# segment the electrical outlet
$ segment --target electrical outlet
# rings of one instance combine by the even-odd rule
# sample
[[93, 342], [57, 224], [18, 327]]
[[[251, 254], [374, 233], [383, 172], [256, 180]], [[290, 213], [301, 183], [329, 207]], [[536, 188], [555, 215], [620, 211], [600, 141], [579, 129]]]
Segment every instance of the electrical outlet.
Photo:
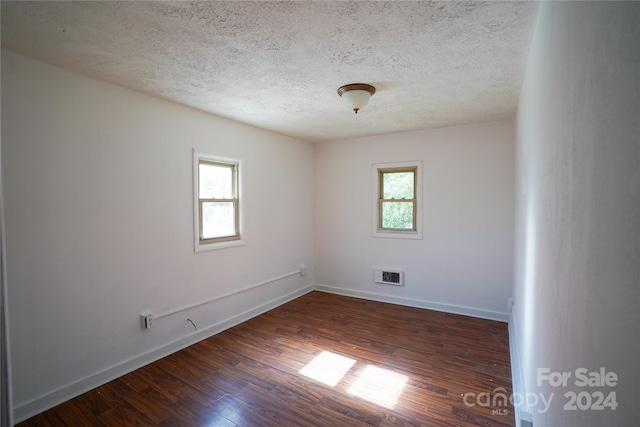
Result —
[[307, 272], [307, 266], [304, 264], [303, 263], [300, 267], [300, 275], [302, 276], [306, 276]]
[[146, 313], [141, 315], [142, 327], [144, 329], [149, 329], [154, 326], [153, 325], [154, 321], [153, 314], [149, 313]]
[[509, 297], [507, 302], [507, 306], [508, 312], [511, 312], [513, 308], [514, 302], [513, 298]]

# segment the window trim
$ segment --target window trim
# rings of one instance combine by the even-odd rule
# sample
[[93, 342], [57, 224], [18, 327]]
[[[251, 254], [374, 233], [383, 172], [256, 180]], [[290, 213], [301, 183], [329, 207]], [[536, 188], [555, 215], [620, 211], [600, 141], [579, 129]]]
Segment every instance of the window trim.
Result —
[[[422, 161], [405, 161], [407, 162], [377, 163], [372, 165], [372, 180], [373, 184], [372, 205], [372, 237], [408, 239], [422, 239]], [[382, 177], [385, 172], [396, 172], [410, 171], [414, 171], [414, 198], [397, 200], [400, 202], [413, 202], [414, 229], [398, 229], [382, 228], [382, 208], [383, 202], [388, 200], [382, 198]]]
[[[194, 148], [193, 153], [193, 185], [194, 217], [194, 251], [197, 252], [236, 246], [247, 244], [242, 240], [241, 205], [240, 201], [241, 197], [240, 160], [208, 155], [198, 152]], [[202, 222], [201, 208], [204, 203], [218, 201], [231, 202], [234, 204], [235, 216], [236, 234], [232, 235], [206, 239], [201, 238]], [[201, 199], [199, 192], [200, 179], [199, 178], [199, 167], [201, 163], [232, 167], [233, 169], [232, 192], [234, 197], [231, 199]]]

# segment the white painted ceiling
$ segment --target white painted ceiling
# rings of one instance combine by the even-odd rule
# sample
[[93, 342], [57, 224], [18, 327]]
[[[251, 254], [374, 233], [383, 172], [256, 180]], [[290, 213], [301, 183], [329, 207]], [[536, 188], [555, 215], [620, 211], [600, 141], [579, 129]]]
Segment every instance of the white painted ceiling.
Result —
[[[316, 142], [419, 129], [512, 118], [515, 113], [538, 6], [537, 2], [315, 1], [282, 2], [208, 1], [191, 2], [123, 1], [56, 2], [2, 1], [2, 45], [11, 50], [76, 72], [262, 128]], [[346, 107], [336, 92], [341, 85], [360, 82], [372, 84], [378, 89], [366, 108], [356, 115]]]

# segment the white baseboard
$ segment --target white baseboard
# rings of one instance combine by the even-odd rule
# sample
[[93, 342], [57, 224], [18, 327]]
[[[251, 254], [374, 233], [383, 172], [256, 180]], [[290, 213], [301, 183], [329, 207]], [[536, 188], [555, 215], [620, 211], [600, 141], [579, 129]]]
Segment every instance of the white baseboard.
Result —
[[173, 353], [214, 335], [299, 297], [313, 290], [313, 284], [271, 300], [259, 306], [250, 309], [181, 338], [134, 357], [46, 394], [14, 408], [14, 421], [18, 423], [77, 396]]
[[[205, 328], [141, 354], [70, 384], [43, 395], [14, 408], [14, 419], [16, 423], [20, 422], [77, 396], [182, 349], [221, 332], [299, 297], [313, 290], [408, 306], [507, 322], [509, 318], [508, 314], [466, 307], [444, 304], [429, 301], [410, 299], [383, 294], [360, 291], [316, 284], [307, 286], [274, 299]], [[510, 325], [510, 335], [512, 334]]]
[[385, 294], [376, 293], [349, 289], [319, 284], [315, 284], [314, 288], [319, 291], [337, 294], [371, 300], [390, 303], [407, 306], [427, 309], [455, 314], [465, 315], [480, 318], [505, 322], [509, 322], [509, 315], [505, 312], [497, 312], [461, 306], [440, 303], [424, 300], [420, 300], [393, 296]]
[[[509, 347], [511, 363], [512, 377], [512, 394], [520, 396], [526, 396], [526, 392], [522, 367], [522, 360], [520, 356], [520, 348], [517, 335], [517, 331], [514, 313], [512, 312], [509, 318], [508, 330], [509, 334]], [[523, 427], [523, 421], [530, 422], [532, 421], [532, 416], [526, 404], [526, 399], [517, 399], [522, 402], [522, 404], [514, 407], [515, 415], [516, 427]]]

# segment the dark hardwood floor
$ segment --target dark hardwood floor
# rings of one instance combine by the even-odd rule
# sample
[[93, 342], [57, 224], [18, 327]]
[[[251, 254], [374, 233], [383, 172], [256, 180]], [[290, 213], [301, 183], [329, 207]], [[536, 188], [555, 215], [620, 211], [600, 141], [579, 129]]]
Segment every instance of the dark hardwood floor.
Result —
[[511, 376], [507, 327], [504, 323], [335, 295], [315, 291], [302, 297], [97, 388], [23, 422], [19, 426], [356, 426], [514, 426], [513, 406], [502, 406], [503, 400], [493, 402], [496, 393], [511, 396]]

